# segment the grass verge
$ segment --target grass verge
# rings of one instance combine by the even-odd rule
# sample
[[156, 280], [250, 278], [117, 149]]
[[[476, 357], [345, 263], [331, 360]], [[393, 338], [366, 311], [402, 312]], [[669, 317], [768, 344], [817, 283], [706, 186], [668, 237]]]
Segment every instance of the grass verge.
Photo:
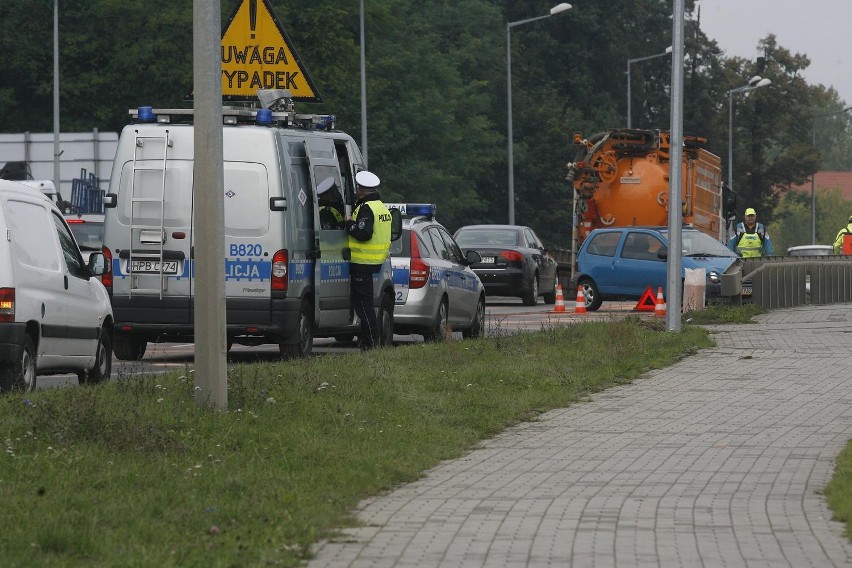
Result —
[[196, 408], [191, 373], [124, 379], [100, 385], [16, 393], [0, 398], [4, 452], [0, 458], [0, 545], [6, 565], [90, 566], [173, 566], [298, 565], [306, 559], [312, 542], [356, 521], [348, 514], [361, 499], [415, 479], [439, 461], [458, 457], [481, 440], [550, 409], [568, 406], [601, 389], [635, 379], [648, 370], [665, 366], [712, 343], [703, 329], [686, 325], [681, 333], [666, 333], [661, 323], [632, 316], [621, 322], [587, 323], [523, 334], [470, 341], [426, 344], [296, 361], [235, 366], [229, 372], [229, 411], [216, 413]]

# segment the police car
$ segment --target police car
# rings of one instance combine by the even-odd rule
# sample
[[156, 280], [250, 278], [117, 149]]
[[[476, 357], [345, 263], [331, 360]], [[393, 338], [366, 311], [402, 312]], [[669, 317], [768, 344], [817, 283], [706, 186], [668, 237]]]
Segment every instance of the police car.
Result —
[[401, 238], [391, 243], [390, 251], [395, 293], [394, 324], [396, 334], [416, 333], [422, 335], [427, 342], [443, 339], [448, 330], [461, 331], [465, 339], [484, 336], [486, 295], [482, 282], [469, 266], [482, 261], [478, 252], [469, 250], [465, 256], [445, 227], [435, 220], [436, 205], [432, 204], [392, 204], [385, 204], [390, 209], [397, 209], [403, 214], [403, 229]]

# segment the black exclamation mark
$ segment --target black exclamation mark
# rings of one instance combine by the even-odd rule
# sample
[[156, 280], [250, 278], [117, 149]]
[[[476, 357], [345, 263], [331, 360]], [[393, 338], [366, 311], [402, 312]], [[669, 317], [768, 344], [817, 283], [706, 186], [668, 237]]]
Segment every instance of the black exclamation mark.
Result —
[[255, 39], [255, 34], [257, 15], [257, 0], [250, 0], [249, 5], [250, 28], [251, 30], [251, 39]]

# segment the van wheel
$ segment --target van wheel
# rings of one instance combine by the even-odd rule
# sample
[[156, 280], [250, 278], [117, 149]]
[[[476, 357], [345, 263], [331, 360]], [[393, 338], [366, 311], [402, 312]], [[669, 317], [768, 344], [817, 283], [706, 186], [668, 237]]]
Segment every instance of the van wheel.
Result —
[[95, 364], [91, 370], [78, 372], [78, 379], [80, 384], [89, 383], [99, 383], [110, 379], [111, 373], [112, 343], [108, 331], [105, 329], [101, 331], [101, 337], [97, 346]]
[[293, 344], [279, 343], [279, 351], [282, 358], [291, 359], [309, 356], [312, 354], [313, 339], [313, 325], [312, 316], [313, 310], [308, 301], [303, 301], [300, 311], [298, 337], [298, 342]]
[[470, 328], [463, 330], [462, 334], [464, 338], [471, 338], [475, 339], [485, 336], [485, 299], [481, 297], [477, 305], [475, 316]]
[[392, 296], [388, 294], [383, 294], [378, 316], [379, 332], [379, 346], [384, 347], [389, 347], [393, 345], [394, 324], [393, 319], [394, 301]]
[[423, 332], [423, 337], [426, 342], [434, 342], [443, 339], [448, 325], [448, 304], [446, 300], [442, 298], [435, 318], [432, 325]]
[[136, 361], [142, 359], [146, 351], [147, 345], [147, 341], [143, 339], [127, 333], [120, 333], [116, 332], [114, 337], [113, 346], [114, 354], [118, 359], [126, 361]]
[[533, 306], [537, 304], [539, 292], [539, 279], [538, 274], [534, 274], [531, 282], [529, 287], [529, 291], [522, 296], [522, 300], [523, 304], [529, 306]]
[[32, 339], [29, 335], [25, 335], [24, 343], [22, 352], [18, 360], [0, 368], [0, 391], [5, 392], [12, 390], [33, 391], [36, 386], [36, 366], [37, 357]]

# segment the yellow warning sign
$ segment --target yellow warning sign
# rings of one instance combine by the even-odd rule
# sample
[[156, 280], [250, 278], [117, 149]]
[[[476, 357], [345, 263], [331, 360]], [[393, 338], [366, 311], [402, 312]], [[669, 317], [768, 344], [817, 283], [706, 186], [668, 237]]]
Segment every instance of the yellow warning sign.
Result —
[[240, 0], [224, 29], [221, 42], [222, 92], [224, 100], [257, 100], [257, 90], [262, 89], [289, 89], [295, 101], [310, 102], [322, 102], [322, 99], [267, 0]]

